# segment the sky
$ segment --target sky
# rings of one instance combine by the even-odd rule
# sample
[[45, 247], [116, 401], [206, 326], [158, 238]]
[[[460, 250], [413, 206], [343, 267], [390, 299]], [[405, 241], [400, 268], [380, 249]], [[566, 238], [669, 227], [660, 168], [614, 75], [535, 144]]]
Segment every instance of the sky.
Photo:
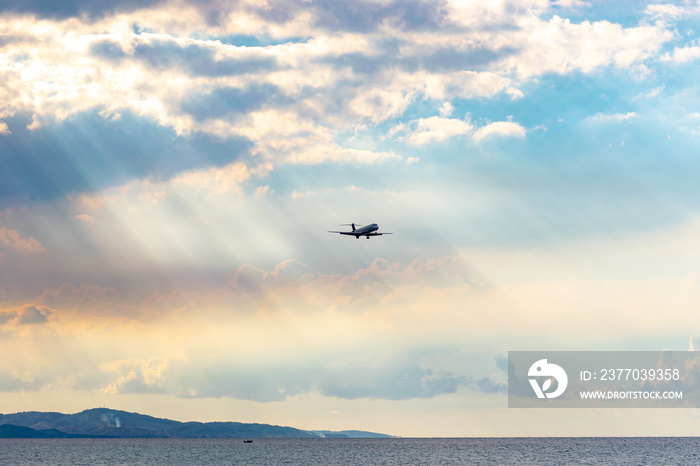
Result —
[[[75, 412], [101, 406], [180, 420], [260, 422], [309, 429], [362, 429], [404, 436], [696, 435], [698, 415], [693, 409], [507, 409], [507, 353], [516, 350], [683, 350], [700, 348], [700, 192], [697, 181], [700, 170], [700, 2], [583, 1], [331, 0], [65, 0], [8, 0], [0, 9], [0, 412], [37, 411]], [[326, 233], [348, 223], [375, 223], [394, 235], [359, 239]]]

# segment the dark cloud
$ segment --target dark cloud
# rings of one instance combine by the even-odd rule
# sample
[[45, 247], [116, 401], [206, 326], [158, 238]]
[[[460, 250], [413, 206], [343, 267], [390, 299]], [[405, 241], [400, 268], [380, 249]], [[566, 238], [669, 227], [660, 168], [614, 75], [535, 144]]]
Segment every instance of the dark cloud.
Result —
[[35, 324], [44, 323], [52, 313], [50, 309], [43, 307], [39, 308], [33, 305], [24, 307], [18, 314], [17, 321], [17, 325]]
[[302, 11], [307, 11], [311, 13], [315, 21], [315, 26], [335, 31], [372, 32], [386, 23], [405, 30], [432, 30], [442, 26], [448, 13], [442, 1], [420, 1], [416, 0], [385, 2], [364, 1], [340, 2], [333, 0], [323, 0], [310, 3], [303, 0], [290, 0], [271, 3], [269, 7], [258, 12], [260, 16], [268, 21], [279, 23], [286, 23]]
[[153, 39], [134, 43], [133, 53], [127, 54], [119, 43], [106, 39], [92, 43], [89, 51], [93, 56], [112, 61], [131, 59], [143, 62], [151, 68], [158, 70], [179, 70], [194, 76], [222, 76], [237, 75], [262, 71], [269, 71], [279, 68], [275, 57], [252, 53], [238, 57], [218, 57], [215, 44], [195, 43], [183, 44], [171, 39]]
[[495, 359], [496, 365], [497, 367], [505, 372], [508, 372], [508, 357], [498, 356]]
[[11, 392], [25, 390], [29, 388], [29, 384], [26, 382], [14, 376], [8, 372], [2, 371], [0, 374], [0, 392]]
[[371, 75], [389, 67], [392, 63], [396, 63], [392, 55], [388, 53], [384, 53], [380, 55], [368, 56], [361, 53], [351, 53], [338, 56], [326, 56], [317, 61], [321, 63], [330, 64], [337, 68], [348, 67], [352, 69], [355, 73], [366, 75]]
[[38, 324], [46, 322], [48, 318], [53, 312], [51, 309], [42, 306], [38, 307], [34, 305], [28, 305], [20, 309], [8, 312], [0, 313], [0, 324], [21, 325]]
[[204, 94], [195, 94], [187, 96], [182, 100], [180, 107], [183, 112], [191, 115], [200, 120], [211, 118], [220, 118], [253, 111], [261, 108], [267, 104], [273, 104], [277, 106], [292, 103], [291, 99], [285, 97], [276, 86], [265, 84], [252, 84], [244, 89], [232, 88], [219, 88]]
[[90, 48], [90, 53], [95, 56], [112, 60], [117, 60], [125, 57], [126, 55], [119, 43], [106, 39], [104, 39], [93, 43]]
[[309, 265], [300, 263], [292, 260], [289, 260], [279, 264], [271, 271], [266, 272], [255, 268], [249, 265], [243, 265], [236, 272], [233, 277], [227, 284], [226, 289], [245, 294], [261, 294], [275, 288], [287, 286], [300, 286], [304, 280], [318, 279], [318, 275]]
[[17, 377], [10, 372], [0, 369], [0, 392], [14, 392], [35, 391], [47, 386], [56, 381], [63, 370], [55, 365], [53, 366], [44, 366], [34, 370], [30, 374], [26, 371], [22, 373], [22, 376], [27, 378], [27, 380]]
[[333, 56], [325, 56], [319, 59], [319, 63], [330, 64], [336, 67], [350, 67], [356, 74], [371, 75], [387, 69], [396, 68], [411, 72], [426, 70], [433, 72], [444, 72], [464, 70], [479, 71], [487, 69], [489, 64], [514, 53], [513, 49], [493, 49], [487, 46], [462, 50], [451, 48], [437, 48], [429, 47], [419, 53], [408, 55], [400, 52], [401, 44], [392, 40], [375, 44], [373, 54], [351, 53]]
[[484, 393], [506, 393], [508, 390], [508, 386], [507, 382], [501, 381], [495, 381], [488, 377], [484, 377], [476, 382], [477, 389]]
[[381, 355], [377, 360], [360, 360], [356, 359], [343, 363], [333, 363], [332, 370], [324, 376], [318, 387], [323, 395], [349, 399], [366, 398], [374, 398], [394, 400], [399, 400], [415, 398], [431, 398], [440, 394], [454, 393], [460, 385], [465, 385], [470, 382], [467, 378], [448, 373], [437, 373], [421, 365], [419, 360], [411, 358], [390, 358], [382, 361]]
[[3, 0], [0, 4], [0, 12], [11, 12], [29, 14], [44, 18], [53, 18], [62, 19], [70, 17], [85, 16], [96, 18], [117, 12], [126, 12], [148, 7], [161, 3], [164, 0], [63, 0], [59, 1], [49, 0]]
[[[459, 387], [471, 383], [468, 378], [449, 373], [437, 373], [422, 365], [423, 352], [413, 349], [404, 354], [388, 354], [376, 356], [356, 356], [340, 357], [336, 354], [314, 356], [314, 361], [298, 361], [292, 364], [282, 358], [277, 364], [263, 363], [249, 364], [246, 355], [232, 355], [233, 359], [226, 361], [211, 359], [196, 360], [144, 361], [133, 361], [114, 368], [118, 378], [110, 385], [120, 393], [167, 393], [189, 398], [226, 397], [264, 402], [285, 400], [288, 396], [318, 391], [326, 396], [348, 399], [366, 398], [400, 400], [419, 398], [429, 398], [443, 394], [454, 393]], [[159, 376], [153, 378], [154, 368]], [[149, 371], [150, 377], [144, 375]]]
[[[183, 45], [171, 40], [155, 40], [148, 43], [139, 43], [134, 47], [133, 58], [147, 63], [149, 67], [161, 70], [180, 69], [191, 75], [206, 76], [222, 76], [235, 75], [265, 71], [270, 71], [278, 67], [275, 57], [259, 55], [253, 55], [245, 57], [217, 59], [214, 48], [195, 43]], [[96, 52], [105, 56], [104, 44]], [[113, 47], [108, 44], [108, 54]]]
[[478, 71], [487, 69], [488, 65], [501, 58], [512, 55], [515, 51], [512, 49], [503, 49], [495, 50], [485, 46], [481, 47], [463, 50], [459, 50], [451, 48], [436, 49], [413, 57], [407, 57], [401, 60], [402, 66], [408, 70], [417, 69], [424, 69], [438, 72], [442, 72], [460, 70], [467, 70]]
[[[421, 1], [417, 0], [398, 0], [387, 2], [379, 2], [364, 0], [345, 2], [334, 0], [318, 0], [311, 2], [303, 0], [277, 0], [266, 4], [264, 8], [254, 9], [255, 14], [267, 22], [279, 24], [285, 24], [302, 14], [312, 16], [315, 27], [334, 31], [371, 32], [386, 24], [406, 30], [432, 30], [444, 28], [448, 12], [442, 0]], [[217, 0], [197, 0], [190, 3], [198, 8], [208, 24], [220, 26], [236, 6], [236, 2], [229, 2]]]
[[166, 179], [188, 169], [226, 165], [248, 151], [248, 140], [231, 138], [224, 141], [202, 136], [178, 137], [173, 130], [159, 126], [154, 122], [142, 119], [126, 113], [119, 120], [107, 120], [94, 113], [82, 113], [62, 122], [31, 131], [25, 129], [30, 120], [26, 115], [6, 119], [12, 134], [0, 134], [0, 205], [12, 200], [39, 201], [63, 197], [68, 193], [92, 191], [127, 182], [135, 178], [150, 176]]

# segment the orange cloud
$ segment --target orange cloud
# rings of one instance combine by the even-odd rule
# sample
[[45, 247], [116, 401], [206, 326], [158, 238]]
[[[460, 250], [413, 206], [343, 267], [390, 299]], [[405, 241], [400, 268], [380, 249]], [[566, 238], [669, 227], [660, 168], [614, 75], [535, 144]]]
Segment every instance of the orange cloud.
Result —
[[0, 227], [0, 247], [2, 247], [28, 253], [39, 252], [43, 252], [47, 250], [34, 237], [23, 237], [18, 231], [10, 229], [6, 227]]

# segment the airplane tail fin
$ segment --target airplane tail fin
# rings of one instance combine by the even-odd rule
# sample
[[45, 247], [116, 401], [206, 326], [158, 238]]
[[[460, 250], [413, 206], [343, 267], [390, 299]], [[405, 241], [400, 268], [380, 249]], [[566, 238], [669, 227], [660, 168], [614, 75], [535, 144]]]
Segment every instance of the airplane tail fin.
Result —
[[352, 228], [352, 232], [355, 232], [356, 230], [356, 226], [364, 226], [362, 225], [357, 225], [354, 223], [350, 223], [352, 224], [341, 224], [338, 226], [351, 226]]

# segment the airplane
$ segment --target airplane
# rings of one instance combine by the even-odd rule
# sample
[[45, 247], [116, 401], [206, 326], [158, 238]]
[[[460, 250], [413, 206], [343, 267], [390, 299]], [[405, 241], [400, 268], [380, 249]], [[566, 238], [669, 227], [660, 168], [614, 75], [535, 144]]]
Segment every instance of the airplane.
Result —
[[[384, 232], [380, 233], [376, 230], [380, 229], [376, 223], [363, 226], [352, 223], [350, 224], [341, 224], [341, 226], [345, 225], [349, 225], [352, 227], [352, 231], [327, 231], [333, 233], [337, 233], [343, 235], [348, 235], [355, 236], [357, 240], [361, 236], [366, 236], [367, 240], [372, 236], [388, 235], [394, 233], [390, 233]], [[360, 227], [362, 228], [356, 228], [356, 226]]]

